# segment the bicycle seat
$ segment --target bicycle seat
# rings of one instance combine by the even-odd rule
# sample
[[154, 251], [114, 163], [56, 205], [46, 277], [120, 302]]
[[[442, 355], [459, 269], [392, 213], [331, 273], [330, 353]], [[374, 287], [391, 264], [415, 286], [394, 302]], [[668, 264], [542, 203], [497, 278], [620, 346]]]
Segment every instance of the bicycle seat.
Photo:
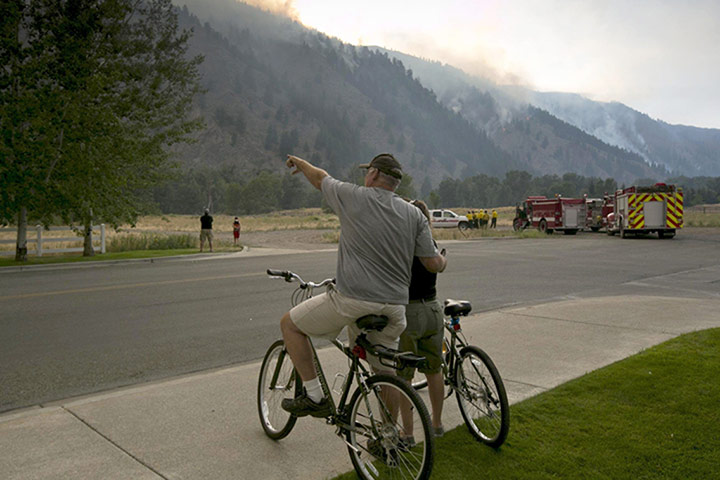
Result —
[[447, 316], [453, 317], [462, 316], [467, 316], [472, 309], [472, 307], [469, 301], [447, 299], [444, 303], [445, 304], [444, 313]]
[[359, 318], [355, 321], [356, 325], [362, 330], [373, 330], [380, 331], [386, 327], [389, 322], [388, 317], [383, 315], [376, 315], [370, 314]]

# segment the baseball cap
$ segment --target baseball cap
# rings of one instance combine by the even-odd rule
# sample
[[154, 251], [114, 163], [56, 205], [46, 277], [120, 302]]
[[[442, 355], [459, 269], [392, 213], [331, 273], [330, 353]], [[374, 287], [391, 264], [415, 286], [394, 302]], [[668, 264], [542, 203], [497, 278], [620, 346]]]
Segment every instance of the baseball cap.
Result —
[[393, 155], [388, 153], [382, 153], [373, 158], [370, 163], [360, 165], [359, 168], [374, 168], [386, 174], [394, 177], [398, 179], [402, 179], [402, 168], [399, 162], [395, 159]]

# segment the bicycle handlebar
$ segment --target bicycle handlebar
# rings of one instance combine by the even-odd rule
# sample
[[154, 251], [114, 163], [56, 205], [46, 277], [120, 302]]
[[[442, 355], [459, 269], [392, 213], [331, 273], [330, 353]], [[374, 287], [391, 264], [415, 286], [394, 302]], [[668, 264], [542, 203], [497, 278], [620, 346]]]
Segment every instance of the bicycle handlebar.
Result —
[[272, 277], [283, 278], [287, 282], [291, 282], [295, 280], [299, 281], [301, 289], [311, 288], [315, 288], [322, 287], [335, 282], [335, 278], [328, 278], [319, 283], [310, 282], [306, 282], [298, 275], [290, 271], [284, 270], [267, 269], [267, 274]]
[[293, 278], [294, 274], [291, 273], [293, 272], [270, 269], [267, 269], [266, 273], [270, 276], [273, 277], [284, 278], [287, 282], [291, 282]]

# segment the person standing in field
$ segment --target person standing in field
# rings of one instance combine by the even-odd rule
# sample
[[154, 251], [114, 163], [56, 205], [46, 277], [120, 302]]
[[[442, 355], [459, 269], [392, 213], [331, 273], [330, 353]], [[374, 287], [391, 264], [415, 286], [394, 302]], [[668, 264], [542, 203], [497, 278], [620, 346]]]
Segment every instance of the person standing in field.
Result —
[[492, 212], [491, 228], [496, 228], [498, 214], [496, 209], [493, 209]]
[[213, 244], [212, 246], [213, 234], [212, 229], [213, 217], [209, 213], [209, 209], [205, 209], [204, 215], [200, 217], [201, 226], [200, 241], [200, 252], [203, 252], [205, 240], [208, 240], [209, 248], [210, 252], [213, 252]]
[[237, 246], [241, 227], [238, 217], [234, 217], [233, 228], [233, 238], [234, 246]]

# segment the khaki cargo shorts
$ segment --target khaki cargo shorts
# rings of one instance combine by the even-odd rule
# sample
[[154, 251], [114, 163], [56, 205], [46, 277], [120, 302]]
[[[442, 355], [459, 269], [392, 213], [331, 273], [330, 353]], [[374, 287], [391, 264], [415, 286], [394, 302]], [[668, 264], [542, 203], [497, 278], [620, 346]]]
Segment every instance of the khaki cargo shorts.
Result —
[[212, 241], [213, 237], [212, 229], [201, 229], [200, 237], [200, 241], [202, 242], [206, 240], [211, 241]]
[[[333, 288], [329, 288], [327, 292], [309, 299], [291, 309], [289, 313], [292, 321], [302, 332], [309, 336], [330, 339], [336, 338], [344, 327], [348, 327], [348, 334], [350, 345], [354, 344], [355, 338], [360, 334], [360, 330], [355, 326], [355, 321], [362, 316], [370, 314], [388, 316], [389, 324], [381, 331], [372, 331], [366, 335], [371, 344], [379, 344], [389, 348], [397, 349], [400, 334], [405, 331], [405, 305], [384, 304], [349, 298]], [[381, 365], [377, 359], [369, 356], [367, 360], [376, 371], [387, 371], [392, 369]]]
[[[400, 337], [399, 349], [403, 351], [409, 351], [426, 358], [427, 362], [426, 367], [417, 369], [422, 373], [439, 373], [442, 368], [442, 346], [444, 335], [444, 329], [443, 308], [439, 300], [429, 301], [409, 304], [406, 311], [407, 323], [407, 328]], [[400, 371], [398, 375], [408, 380], [413, 377], [415, 369], [409, 367]]]

